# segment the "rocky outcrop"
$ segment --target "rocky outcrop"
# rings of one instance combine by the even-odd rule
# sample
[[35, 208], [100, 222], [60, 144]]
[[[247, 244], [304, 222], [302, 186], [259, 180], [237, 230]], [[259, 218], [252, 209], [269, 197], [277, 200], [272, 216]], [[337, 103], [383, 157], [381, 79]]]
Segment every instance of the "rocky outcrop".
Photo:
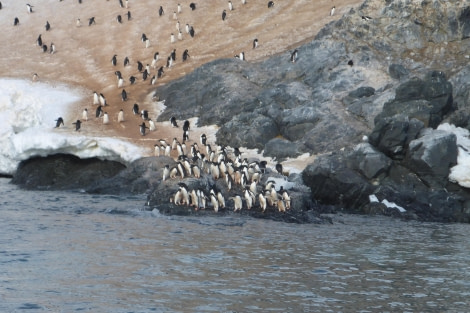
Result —
[[58, 154], [46, 157], [38, 157], [21, 162], [11, 182], [18, 185], [23, 188], [28, 189], [53, 190], [75, 190], [82, 189], [98, 180], [112, 177], [123, 170], [125, 166], [118, 162], [112, 161], [100, 160], [96, 158], [87, 159], [83, 159], [70, 155]]
[[[470, 128], [469, 42], [470, 30], [468, 3], [461, 1], [442, 1], [366, 0], [358, 9], [352, 9], [341, 18], [322, 29], [313, 41], [298, 47], [298, 61], [291, 63], [288, 51], [259, 62], [245, 62], [235, 58], [212, 61], [178, 80], [159, 87], [154, 97], [165, 100], [166, 109], [158, 118], [165, 121], [174, 115], [179, 121], [197, 116], [199, 125], [218, 125], [219, 129], [216, 135], [218, 145], [256, 149], [279, 162], [306, 153], [319, 155], [314, 162], [307, 166], [300, 177], [289, 177], [286, 182], [295, 183], [290, 191], [295, 193], [295, 208], [288, 214], [281, 214], [272, 208], [270, 214], [263, 214], [255, 209], [241, 211], [248, 215], [308, 222], [318, 220], [318, 213], [343, 211], [372, 214], [378, 213], [419, 220], [470, 222], [470, 196], [467, 189], [448, 180], [449, 171], [458, 161], [458, 144], [454, 134], [436, 129], [441, 122], [451, 122], [461, 127]], [[169, 202], [178, 188], [178, 181], [161, 181], [161, 171], [165, 163], [175, 162], [163, 159], [143, 159], [113, 177], [104, 179], [89, 186], [89, 192], [113, 192], [113, 184], [126, 186], [117, 190], [148, 193], [148, 206], [169, 214], [213, 214], [211, 210], [197, 211], [186, 205], [175, 205]], [[220, 181], [206, 175], [199, 179], [185, 178], [183, 182], [190, 188], [219, 188], [227, 199], [240, 190], [228, 191]], [[217, 213], [229, 213], [234, 207], [228, 201], [227, 209]]]

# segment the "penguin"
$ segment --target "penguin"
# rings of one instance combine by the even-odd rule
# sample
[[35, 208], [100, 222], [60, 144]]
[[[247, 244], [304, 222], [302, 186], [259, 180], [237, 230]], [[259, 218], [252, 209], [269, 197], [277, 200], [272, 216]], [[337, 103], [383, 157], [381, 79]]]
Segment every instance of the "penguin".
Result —
[[120, 7], [123, 8], [124, 6], [123, 1], [121, 0], [119, 0]]
[[128, 2], [130, 1], [126, 0], [125, 1], [125, 7], [127, 10], [129, 3]]
[[47, 31], [49, 31], [51, 27], [49, 22], [47, 21], [46, 20], [45, 29]]
[[242, 209], [242, 198], [238, 195], [236, 195], [236, 196], [229, 198], [233, 200], [234, 204], [234, 212], [239, 211]]
[[100, 103], [103, 107], [107, 105], [107, 103], [106, 99], [102, 93], [100, 93], [99, 100]]
[[137, 68], [139, 72], [142, 72], [143, 70], [143, 64], [139, 61], [137, 61]]
[[274, 2], [273, 1], [269, 1], [267, 5], [269, 9], [270, 8], [273, 8], [274, 6]]
[[149, 119], [148, 122], [149, 120], [149, 131], [154, 131], [156, 130], [156, 126], [153, 120]]
[[129, 22], [131, 19], [131, 13], [129, 10], [127, 13], [127, 18]]
[[246, 0], [241, 0], [242, 4], [245, 5], [246, 4]]
[[183, 40], [183, 35], [181, 31], [179, 31], [178, 34], [178, 40], [181, 40], [179, 41]]
[[122, 23], [122, 19], [121, 15], [117, 15], [116, 20], [117, 22], [121, 24]]
[[147, 39], [147, 37], [145, 33], [142, 33], [141, 37], [141, 41], [145, 43], [145, 42]]
[[170, 122], [173, 127], [178, 127], [176, 119], [173, 115], [170, 119]]
[[330, 11], [330, 16], [333, 16], [335, 12], [335, 6], [333, 6]]
[[192, 11], [196, 10], [196, 5], [193, 1], [192, 3], [190, 3], [189, 7], [190, 7]]
[[188, 50], [187, 48], [183, 53], [182, 58], [183, 62], [184, 62], [186, 61], [188, 57], [190, 57]]
[[136, 77], [135, 76], [131, 76], [129, 79], [129, 81], [131, 84], [131, 85], [135, 83], [136, 81]]
[[219, 206], [217, 199], [215, 195], [211, 194], [210, 197], [211, 203], [215, 212], [218, 212]]
[[143, 81], [147, 80], [149, 74], [148, 73], [147, 69], [143, 71], [142, 76]]
[[33, 83], [34, 82], [38, 81], [39, 77], [37, 73], [34, 73], [32, 79]]
[[133, 107], [132, 111], [134, 115], [135, 115], [139, 114], [140, 110], [139, 112], [139, 106], [136, 102], [133, 106]]
[[28, 14], [29, 13], [33, 13], [33, 6], [29, 4], [26, 4]]
[[263, 193], [260, 193], [258, 196], [258, 200], [263, 213], [265, 212], [267, 206], [267, 202], [266, 198]]
[[121, 93], [122, 102], [123, 101], [127, 101], [127, 93], [124, 88]]
[[176, 61], [176, 49], [173, 49], [173, 50], [170, 55], [173, 61]]
[[60, 127], [60, 125], [63, 125], [64, 127], [64, 122], [62, 118], [63, 117], [59, 117], [56, 121], [55, 119], [56, 123], [55, 129], [56, 128]]
[[124, 66], [128, 66], [130, 62], [128, 57], [126, 56], [124, 59], [123, 64]]
[[42, 49], [44, 53], [46, 53], [48, 49], [48, 46], [45, 44], [43, 44]]
[[37, 39], [36, 41], [38, 46], [41, 47], [42, 47], [43, 44], [42, 39], [42, 35], [40, 34]]
[[165, 166], [163, 170], [162, 177], [163, 175], [162, 179], [163, 181], [167, 181], [165, 180], [168, 179], [170, 175], [170, 169], [168, 164], [166, 165]]
[[55, 44], [51, 42], [49, 52], [50, 50], [50, 54], [54, 54], [55, 52]]
[[80, 130], [81, 126], [81, 122], [82, 121], [78, 120], [74, 123], [71, 123], [75, 125], [75, 130], [78, 131]]
[[76, 27], [81, 27], [81, 22], [80, 18], [77, 18], [76, 23]]
[[88, 121], [88, 112], [87, 108], [85, 108], [82, 113], [82, 119], [86, 121]]
[[161, 78], [162, 77], [164, 73], [163, 66], [159, 68], [157, 75], [158, 78]]
[[2, 3], [0, 1], [0, 11], [2, 8]]
[[258, 47], [258, 40], [256, 37], [253, 41], [253, 49], [254, 49]]
[[114, 55], [111, 60], [112, 65], [115, 66], [117, 65], [117, 55]]
[[103, 117], [103, 124], [109, 124], [109, 116], [107, 112], [104, 112]]
[[281, 163], [277, 163], [275, 166], [276, 171], [280, 174], [283, 175], [283, 167]]
[[147, 40], [145, 42], [145, 47], [148, 48], [150, 47], [150, 41], [147, 37]]
[[175, 10], [173, 13], [173, 19], [176, 20], [177, 18], [177, 14]]
[[118, 114], [118, 121], [119, 123], [124, 122], [124, 113], [123, 109], [120, 109], [119, 113]]
[[181, 22], [177, 21], [176, 25], [176, 29], [179, 33], [180, 29], [180, 23]]
[[178, 14], [182, 13], [182, 7], [180, 3], [178, 3], [177, 8], [177, 10]]
[[361, 16], [362, 20], [368, 21], [372, 19], [370, 16]]
[[118, 79], [118, 88], [122, 88], [124, 84], [124, 81], [122, 77]]
[[159, 12], [159, 16], [161, 17], [164, 13], [163, 7], [161, 6], [160, 5]]
[[189, 131], [183, 131], [183, 141], [188, 141], [189, 139]]
[[226, 10], [223, 10], [222, 15], [222, 20], [224, 21], [226, 18]]
[[190, 26], [191, 25], [187, 24], [186, 23], [185, 28], [186, 33], [188, 33], [189, 35], [190, 31]]
[[154, 53], [154, 55], [153, 59], [156, 61], [158, 61], [159, 57], [159, 52], [158, 51]]
[[291, 53], [290, 60], [293, 64], [294, 63], [297, 61], [298, 55], [298, 50], [296, 49]]
[[190, 122], [187, 120], [185, 120], [183, 124], [183, 131], [189, 131], [190, 129]]
[[245, 59], [245, 53], [244, 52], [240, 52], [239, 57], [240, 60], [244, 61]]
[[200, 135], [200, 143], [205, 146], [207, 141], [207, 138], [205, 134], [204, 133]]
[[98, 105], [100, 103], [99, 98], [99, 96], [97, 92], [95, 91], [94, 90], [93, 97], [93, 103], [94, 105]]
[[157, 81], [157, 77], [154, 75], [151, 79], [150, 83], [151, 85], [155, 85]]
[[195, 36], [195, 32], [193, 26], [190, 26], [189, 33], [192, 38]]
[[173, 59], [171, 58], [171, 54], [169, 57], [168, 55], [166, 67], [169, 68], [171, 67], [173, 63]]
[[175, 42], [175, 38], [173, 33], [171, 33], [170, 38], [170, 42], [173, 43]]
[[352, 67], [354, 64], [353, 60], [349, 60], [347, 64]]
[[230, 10], [231, 12], [234, 8], [233, 7], [232, 1], [229, 0], [228, 3], [229, 12]]
[[101, 104], [100, 106], [98, 106], [95, 113], [95, 117], [97, 118], [101, 117], [103, 113]]
[[88, 26], [92, 26], [90, 25], [94, 24], [96, 25], [95, 17], [90, 17], [92, 18], [89, 18]]
[[140, 126], [140, 133], [143, 137], [144, 135], [145, 137], [146, 129], [148, 129], [148, 128], [145, 123], [144, 121]]
[[119, 71], [115, 71], [115, 74], [118, 80], [122, 78], [122, 75], [120, 71], [118, 70]]
[[141, 116], [143, 120], [147, 120], [149, 119], [148, 116], [148, 110], [142, 110], [140, 116], [141, 114]]
[[15, 17], [14, 20], [14, 26], [18, 26], [19, 25], [19, 21], [18, 17]]

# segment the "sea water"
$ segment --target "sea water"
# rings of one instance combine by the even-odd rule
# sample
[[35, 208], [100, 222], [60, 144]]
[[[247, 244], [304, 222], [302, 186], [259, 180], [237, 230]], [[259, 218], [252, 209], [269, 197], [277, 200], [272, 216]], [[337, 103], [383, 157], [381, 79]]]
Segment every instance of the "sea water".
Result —
[[236, 214], [220, 217], [169, 217], [145, 210], [145, 195], [123, 197], [52, 191], [24, 191], [9, 183], [9, 179], [0, 180], [0, 312], [469, 312], [470, 302], [470, 225], [427, 223], [372, 216], [333, 215], [333, 224], [317, 225], [289, 224], [240, 216]]

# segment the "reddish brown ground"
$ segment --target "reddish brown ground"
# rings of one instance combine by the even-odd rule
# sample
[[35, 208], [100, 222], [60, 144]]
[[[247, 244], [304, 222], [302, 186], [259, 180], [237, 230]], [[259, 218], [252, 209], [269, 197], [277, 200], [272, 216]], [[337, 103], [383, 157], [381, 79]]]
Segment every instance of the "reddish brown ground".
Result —
[[[82, 125], [82, 134], [100, 135], [125, 139], [147, 147], [150, 155], [155, 139], [181, 137], [181, 131], [170, 127], [168, 122], [157, 125], [157, 131], [150, 133], [144, 137], [140, 135], [138, 126], [142, 121], [141, 117], [132, 115], [131, 109], [134, 102], [150, 111], [150, 117], [155, 118], [158, 112], [152, 105], [151, 95], [157, 86], [150, 85], [150, 78], [144, 82], [137, 70], [137, 60], [144, 64], [151, 63], [154, 52], [159, 51], [161, 58], [157, 66], [165, 65], [167, 56], [176, 48], [177, 59], [173, 67], [165, 70], [164, 77], [159, 80], [157, 85], [163, 84], [187, 74], [200, 65], [219, 58], [230, 58], [244, 50], [248, 62], [255, 62], [276, 54], [283, 53], [311, 40], [323, 26], [362, 2], [358, 0], [277, 0], [273, 9], [267, 9], [267, 1], [247, 0], [247, 4], [242, 5], [241, 0], [232, 0], [235, 9], [228, 12], [228, 0], [181, 0], [182, 12], [173, 20], [173, 12], [177, 10], [177, 1], [129, 0], [129, 9], [120, 8], [118, 0], [82, 0], [82, 5], [76, 0], [30, 0], [35, 12], [27, 13], [25, 2], [14, 0], [2, 0], [3, 8], [0, 12], [1, 39], [0, 52], [0, 77], [32, 79], [33, 73], [38, 73], [40, 81], [52, 84], [63, 83], [82, 90], [84, 99], [77, 103], [66, 124], [80, 118], [84, 108], [88, 108], [90, 120]], [[94, 118], [95, 107], [92, 103], [93, 90], [104, 94], [109, 104], [105, 109], [111, 117], [110, 125], [102, 125], [102, 120]], [[120, 70], [126, 81], [124, 87], [130, 99], [126, 102], [121, 102], [121, 89], [117, 88], [116, 70]], [[47, 46], [53, 41], [56, 46], [56, 54], [45, 53], [35, 44], [39, 33]], [[170, 33], [177, 35], [176, 25], [178, 19], [181, 25], [183, 40], [170, 43]], [[210, 142], [214, 141], [213, 131], [209, 129], [192, 130], [191, 139], [196, 139], [202, 131], [208, 133]], [[193, 25], [196, 35], [193, 39], [183, 30], [186, 23]], [[120, 125], [117, 121], [117, 114], [121, 108], [125, 111], [126, 121]], [[190, 59], [184, 63], [180, 60], [184, 49], [189, 49]], [[146, 48], [140, 38], [144, 32], [150, 40], [150, 47]], [[132, 74], [138, 78], [137, 84], [130, 86], [128, 79]], [[111, 57], [117, 53], [118, 66], [111, 66]], [[131, 66], [123, 67], [124, 56], [130, 57]], [[95, 16], [96, 25], [88, 26], [88, 18]], [[258, 37], [259, 47], [253, 50], [251, 42]], [[163, 6], [165, 13], [161, 18], [158, 14], [159, 5]], [[227, 19], [222, 22], [221, 13], [227, 9]], [[13, 26], [14, 17], [19, 17], [20, 26]], [[115, 19], [118, 14], [122, 15], [123, 23], [119, 24]], [[333, 5], [337, 8], [334, 16], [328, 15]], [[198, 5], [194, 12], [189, 7], [191, 1]], [[44, 25], [48, 20], [52, 29], [46, 32]], [[133, 18], [128, 22], [126, 14], [129, 10]], [[77, 17], [83, 22], [81, 27], [76, 26]], [[157, 72], [152, 68], [151, 77]]]

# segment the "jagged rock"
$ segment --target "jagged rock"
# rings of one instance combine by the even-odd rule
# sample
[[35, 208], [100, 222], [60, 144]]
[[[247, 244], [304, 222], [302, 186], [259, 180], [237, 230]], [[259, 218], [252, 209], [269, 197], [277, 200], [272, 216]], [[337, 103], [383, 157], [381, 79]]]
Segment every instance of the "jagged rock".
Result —
[[395, 116], [383, 118], [378, 120], [372, 132], [369, 136], [369, 142], [379, 150], [392, 159], [403, 159], [406, 153], [407, 146], [411, 140], [415, 139], [421, 129], [424, 128], [424, 124], [420, 121], [416, 119], [409, 120], [407, 115], [396, 115]]
[[389, 73], [392, 78], [400, 80], [409, 76], [409, 72], [403, 65], [399, 64], [391, 64], [389, 67]]
[[264, 148], [264, 154], [275, 157], [277, 161], [282, 161], [290, 157], [294, 158], [301, 154], [297, 149], [298, 145], [288, 140], [280, 138], [274, 138], [267, 142]]
[[354, 148], [352, 152], [348, 157], [348, 162], [350, 162], [350, 167], [356, 170], [368, 179], [374, 179], [380, 176], [387, 175], [390, 167], [393, 161], [387, 157], [382, 153], [378, 151], [372, 146], [368, 143], [361, 143]]
[[405, 165], [419, 176], [428, 185], [432, 187], [446, 187], [451, 166], [457, 165], [457, 147], [455, 134], [437, 130], [425, 129], [421, 132], [420, 137], [410, 142], [405, 162]]

